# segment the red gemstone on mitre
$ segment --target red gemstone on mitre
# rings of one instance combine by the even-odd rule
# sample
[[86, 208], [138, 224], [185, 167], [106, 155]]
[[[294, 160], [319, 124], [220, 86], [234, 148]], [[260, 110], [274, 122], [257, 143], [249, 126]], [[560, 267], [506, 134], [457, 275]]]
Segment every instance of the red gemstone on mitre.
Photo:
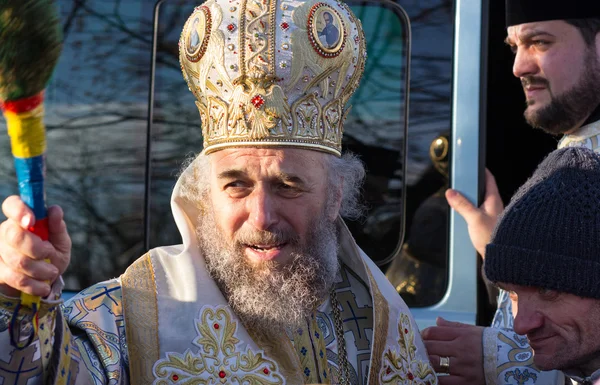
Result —
[[408, 334], [408, 329], [405, 328], [404, 330], [405, 334]]
[[266, 368], [265, 367], [263, 371], [264, 373], [264, 374], [268, 375], [270, 373], [268, 369]]
[[386, 374], [388, 374], [388, 376], [391, 372], [391, 368], [388, 366], [386, 369]]
[[256, 107], [254, 108], [260, 109], [265, 103], [265, 102], [264, 98], [260, 95], [256, 95], [251, 99], [251, 103]]
[[281, 30], [287, 31], [289, 28], [289, 24], [286, 22], [282, 22], [280, 25], [280, 27], [283, 29]]
[[173, 381], [178, 381], [179, 378], [178, 375], [174, 374], [173, 373], [172, 377], [171, 377]]
[[219, 329], [220, 325], [216, 323], [213, 325], [214, 329]]
[[225, 378], [226, 374], [224, 371], [220, 371], [218, 375], [219, 375], [220, 378]]
[[413, 374], [410, 372], [407, 374], [407, 376], [409, 380], [413, 380], [414, 378]]
[[236, 27], [235, 24], [230, 24], [227, 26], [227, 30], [230, 32], [233, 32], [234, 31]]

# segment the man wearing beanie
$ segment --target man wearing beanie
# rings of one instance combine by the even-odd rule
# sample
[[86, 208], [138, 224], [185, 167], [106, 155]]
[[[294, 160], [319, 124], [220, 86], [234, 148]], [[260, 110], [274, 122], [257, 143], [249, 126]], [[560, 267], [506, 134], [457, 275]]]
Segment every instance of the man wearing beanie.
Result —
[[[554, 151], [541, 163], [532, 177], [518, 190], [501, 216], [486, 250], [486, 257], [484, 267], [487, 278], [509, 294], [518, 304], [518, 311], [511, 328], [484, 328], [441, 320], [438, 326], [424, 330], [423, 335], [432, 362], [437, 370], [443, 369], [435, 363], [445, 361], [450, 370], [447, 376], [440, 378], [440, 384], [469, 384], [568, 385], [573, 384], [600, 385], [600, 286], [597, 281], [600, 276], [600, 243], [596, 242], [600, 233], [600, 156], [592, 150], [581, 147], [569, 147]], [[473, 351], [483, 357], [483, 362], [473, 357]]]
[[[527, 106], [524, 115], [529, 124], [552, 134], [563, 136], [557, 147], [585, 147], [600, 153], [600, 42], [600, 1], [580, 1], [566, 2], [554, 0], [506, 0], [507, 43], [516, 55], [512, 73], [521, 80], [527, 101]], [[512, 339], [510, 333], [486, 331], [483, 337], [483, 328], [440, 320], [437, 327], [425, 330], [423, 334], [432, 362], [438, 371], [451, 373], [440, 380], [441, 385], [464, 384], [534, 384], [564, 384], [564, 375], [556, 372], [542, 372], [530, 367], [531, 360], [518, 361], [527, 354], [519, 354], [515, 349], [526, 352], [528, 347], [525, 339]], [[488, 172], [484, 202], [478, 209], [457, 191], [448, 190], [446, 196], [450, 205], [467, 220], [471, 238], [476, 249], [483, 256], [503, 205], [493, 178]], [[501, 291], [498, 310], [493, 323], [494, 327], [513, 328], [513, 310], [508, 292]]]
[[[489, 279], [518, 299], [519, 309], [514, 321], [514, 332], [527, 336], [534, 355], [528, 358], [525, 349], [518, 360], [527, 361], [532, 359], [535, 366], [542, 370], [559, 369], [579, 384], [592, 384], [600, 379], [600, 286], [597, 281], [600, 276], [600, 245], [597, 241], [600, 230], [600, 158], [593, 151], [582, 148], [568, 148], [554, 151], [542, 163], [531, 178], [519, 189], [502, 215], [486, 249], [485, 272]], [[505, 378], [516, 375], [516, 371], [505, 372]], [[523, 371], [520, 376], [528, 376]]]

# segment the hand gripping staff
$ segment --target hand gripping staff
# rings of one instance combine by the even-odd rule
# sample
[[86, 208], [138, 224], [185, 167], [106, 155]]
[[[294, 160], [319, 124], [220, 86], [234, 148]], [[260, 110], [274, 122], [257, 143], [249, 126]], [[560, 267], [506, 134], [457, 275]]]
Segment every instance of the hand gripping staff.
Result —
[[[36, 218], [35, 225], [29, 229], [43, 240], [48, 240], [48, 227], [44, 185], [46, 140], [44, 121], [44, 91], [58, 60], [62, 47], [62, 33], [58, 16], [53, 0], [0, 0], [0, 106], [5, 117], [10, 138], [21, 198], [32, 210]], [[20, 349], [27, 346], [34, 340], [38, 330], [38, 313], [40, 306], [40, 298], [22, 292], [20, 304], [14, 311], [10, 324], [11, 344]], [[21, 336], [21, 322], [18, 318], [18, 314], [22, 307], [29, 307], [33, 328], [28, 336]]]

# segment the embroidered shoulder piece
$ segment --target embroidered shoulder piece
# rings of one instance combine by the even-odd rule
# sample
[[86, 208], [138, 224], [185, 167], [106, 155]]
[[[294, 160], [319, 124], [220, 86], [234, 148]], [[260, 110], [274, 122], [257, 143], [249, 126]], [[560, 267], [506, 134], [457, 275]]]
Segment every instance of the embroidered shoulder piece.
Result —
[[426, 385], [437, 385], [437, 378], [433, 369], [428, 361], [420, 359], [417, 353], [417, 347], [414, 341], [415, 339], [414, 331], [409, 316], [401, 313], [398, 328], [399, 340], [398, 338], [399, 350], [388, 348], [384, 354], [383, 364], [380, 374], [380, 384], [403, 384]]
[[217, 384], [224, 383], [259, 385], [271, 385], [284, 384], [284, 380], [275, 361], [268, 359], [262, 350], [253, 351], [250, 347], [242, 351], [243, 342], [237, 338], [237, 322], [232, 320], [231, 311], [227, 306], [204, 306], [200, 312], [200, 318], [195, 320], [198, 336], [191, 342], [200, 348], [196, 353], [188, 349], [183, 354], [171, 352], [166, 353], [166, 357], [157, 361], [154, 366], [155, 385], [172, 384]]

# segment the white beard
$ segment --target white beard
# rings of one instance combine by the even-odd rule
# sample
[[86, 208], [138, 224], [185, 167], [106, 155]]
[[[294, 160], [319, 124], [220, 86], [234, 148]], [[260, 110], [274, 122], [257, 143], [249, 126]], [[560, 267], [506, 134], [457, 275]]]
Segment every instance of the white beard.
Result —
[[[306, 238], [305, 244], [301, 244], [297, 234], [276, 229], [272, 231], [238, 231], [233, 242], [226, 240], [216, 223], [212, 207], [208, 207], [200, 219], [196, 231], [202, 253], [206, 261], [208, 272], [216, 282], [232, 308], [248, 329], [263, 333], [298, 326], [326, 299], [339, 271], [338, 253], [338, 235], [335, 223], [328, 220], [324, 214], [314, 221]], [[283, 266], [271, 261], [263, 262], [259, 266], [250, 264], [244, 253], [244, 244], [262, 244], [287, 242], [293, 248], [291, 261]]]

